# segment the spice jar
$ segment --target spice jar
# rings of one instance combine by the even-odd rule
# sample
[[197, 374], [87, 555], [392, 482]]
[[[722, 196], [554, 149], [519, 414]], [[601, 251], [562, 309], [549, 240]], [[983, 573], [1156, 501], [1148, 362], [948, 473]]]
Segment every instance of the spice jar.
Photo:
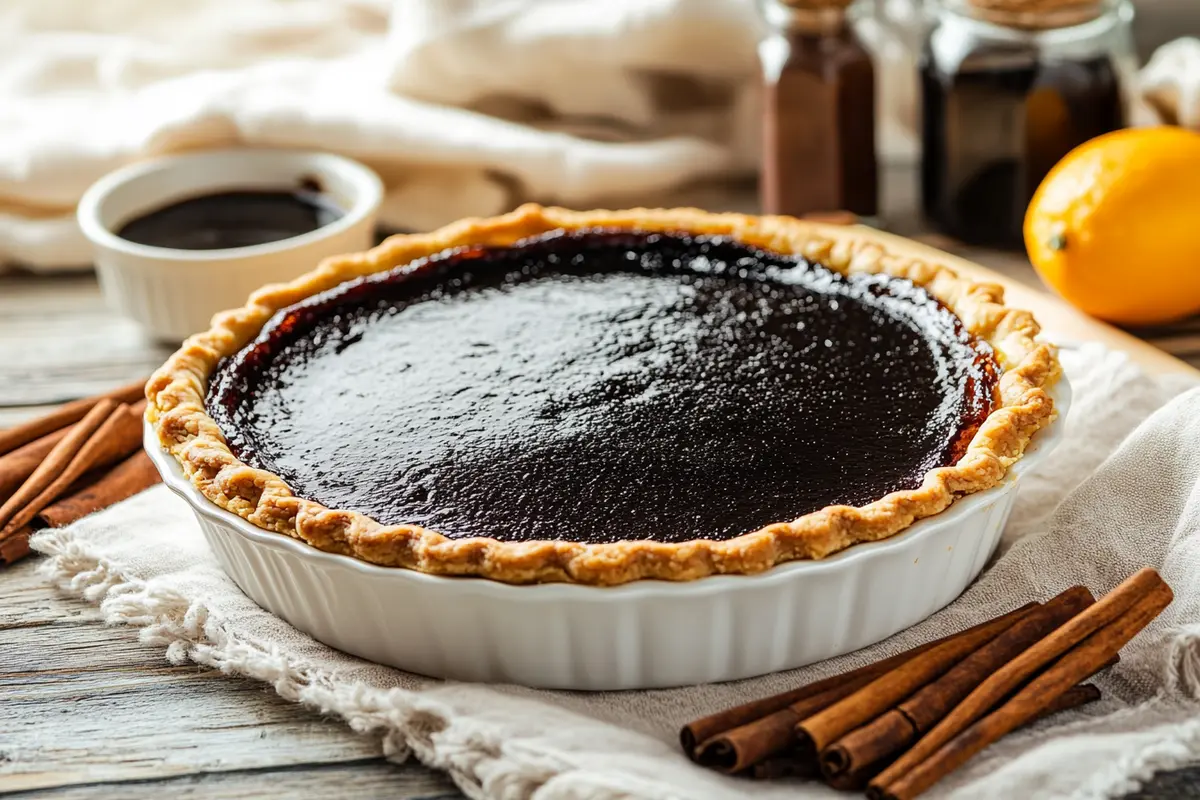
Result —
[[764, 0], [764, 12], [772, 33], [759, 45], [764, 81], [764, 145], [761, 198], [765, 213], [799, 216], [807, 213], [846, 210], [865, 217], [877, 213], [877, 170], [875, 146], [875, 74], [871, 57], [851, 25], [846, 12], [851, 0]]
[[923, 120], [922, 196], [925, 215], [940, 230], [970, 244], [1020, 248], [1025, 210], [1036, 189], [1051, 168], [1072, 149], [1090, 139], [1125, 126], [1124, 86], [1136, 67], [1130, 27], [1131, 7], [1123, 0], [935, 0], [936, 21], [928, 37], [921, 61]]

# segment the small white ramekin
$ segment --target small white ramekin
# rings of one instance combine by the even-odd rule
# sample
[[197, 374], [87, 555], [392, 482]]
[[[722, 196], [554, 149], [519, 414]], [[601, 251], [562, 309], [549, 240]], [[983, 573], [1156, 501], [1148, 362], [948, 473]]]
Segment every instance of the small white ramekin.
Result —
[[148, 424], [144, 444], [168, 487], [189, 503], [222, 567], [251, 599], [316, 639], [351, 654], [420, 674], [466, 681], [516, 683], [534, 687], [579, 690], [659, 688], [741, 679], [800, 666], [866, 647], [916, 623], [952, 602], [978, 574], [998, 545], [1022, 477], [1058, 443], [1071, 395], [1065, 378], [1053, 390], [1059, 417], [1040, 433], [1000, 486], [959, 500], [950, 509], [884, 541], [858, 545], [824, 560], [791, 562], [755, 576], [720, 576], [682, 583], [643, 581], [607, 588], [562, 584], [517, 586], [476, 578], [451, 578], [373, 565], [350, 557], [323, 552], [291, 537], [262, 530], [211, 503], [185, 478], [177, 461], [162, 449]]
[[[93, 246], [96, 267], [105, 298], [116, 310], [142, 324], [152, 337], [176, 342], [208, 327], [214, 313], [243, 305], [250, 294], [265, 284], [288, 281], [312, 269], [325, 257], [369, 249], [373, 242], [376, 215], [384, 193], [381, 181], [373, 171], [356, 161], [332, 154], [285, 150], [245, 148], [168, 156], [137, 163], [112, 172], [87, 189], [78, 206], [77, 217], [82, 230]], [[147, 246], [124, 240], [115, 234], [123, 224], [146, 213], [184, 199], [217, 192], [250, 189], [276, 189], [297, 187], [302, 179], [313, 179], [345, 212], [341, 218], [314, 231], [282, 240], [254, 246], [214, 250], [188, 250]]]

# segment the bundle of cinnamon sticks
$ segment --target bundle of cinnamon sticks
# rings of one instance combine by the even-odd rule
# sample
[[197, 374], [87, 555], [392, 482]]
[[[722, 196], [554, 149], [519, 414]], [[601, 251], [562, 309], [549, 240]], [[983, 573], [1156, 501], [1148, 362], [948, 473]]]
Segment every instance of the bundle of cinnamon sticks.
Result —
[[62, 526], [142, 491], [160, 480], [158, 473], [141, 447], [145, 381], [139, 381], [104, 395], [82, 399], [62, 406], [51, 414], [0, 432], [0, 565], [11, 564], [29, 553], [29, 536], [36, 529]]
[[725, 773], [761, 778], [800, 777], [820, 779], [836, 789], [865, 790], [871, 800], [905, 800], [916, 797], [992, 743], [1017, 728], [1057, 712], [1098, 700], [1100, 691], [1085, 680], [1118, 660], [1118, 651], [1172, 601], [1172, 591], [1154, 569], [1143, 568], [1097, 602], [1084, 586], [1073, 587], [1044, 603], [1032, 603], [984, 623], [869, 666], [696, 720], [681, 729], [683, 750], [698, 764]]

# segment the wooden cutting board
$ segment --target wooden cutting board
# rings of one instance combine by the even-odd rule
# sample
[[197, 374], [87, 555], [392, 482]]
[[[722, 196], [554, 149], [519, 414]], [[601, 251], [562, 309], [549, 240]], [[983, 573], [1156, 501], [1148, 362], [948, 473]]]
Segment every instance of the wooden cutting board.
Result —
[[1160, 349], [1126, 332], [1085, 315], [1045, 290], [1033, 288], [973, 262], [906, 238], [872, 230], [873, 235], [886, 241], [890, 250], [924, 260], [942, 263], [960, 273], [981, 281], [997, 283], [1004, 287], [1007, 305], [1031, 311], [1041, 324], [1049, 339], [1069, 342], [1098, 341], [1112, 348], [1126, 351], [1132, 359], [1152, 374], [1180, 373], [1200, 376], [1200, 371]]

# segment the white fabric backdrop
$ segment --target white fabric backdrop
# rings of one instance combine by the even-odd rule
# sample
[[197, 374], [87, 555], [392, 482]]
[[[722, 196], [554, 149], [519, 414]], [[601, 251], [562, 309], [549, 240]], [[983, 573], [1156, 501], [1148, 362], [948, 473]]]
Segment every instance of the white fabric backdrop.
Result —
[[466, 215], [499, 213], [525, 198], [585, 207], [607, 203], [670, 201], [669, 190], [707, 175], [750, 174], [756, 161], [756, 14], [749, 0], [401, 0], [385, 0], [52, 0], [6, 0], [0, 7], [0, 260], [49, 268], [89, 264], [91, 255], [70, 213], [86, 186], [107, 172], [140, 157], [194, 148], [248, 144], [335, 150], [363, 160], [381, 172], [389, 188], [382, 221], [401, 228], [428, 229]]
[[[0, 265], [18, 261], [35, 268], [87, 267], [91, 254], [71, 215], [74, 204], [87, 186], [108, 171], [139, 158], [187, 149], [237, 145], [287, 146], [337, 151], [365, 161], [382, 173], [389, 190], [381, 220], [398, 228], [424, 230], [470, 215], [494, 214], [529, 199], [580, 207], [677, 204], [708, 199], [687, 189], [705, 178], [753, 175], [757, 167], [759, 126], [757, 44], [762, 24], [751, 0], [117, 0], [5, 0], [0, 5]], [[894, 39], [882, 51], [892, 67], [878, 71], [885, 105], [881, 139], [892, 152], [912, 152], [912, 134], [896, 120], [912, 118], [915, 72]], [[886, 39], [868, 22], [863, 32], [878, 42]]]
[[[36, 269], [88, 268], [91, 252], [73, 220], [73, 206], [87, 186], [108, 171], [140, 158], [189, 149], [239, 145], [285, 146], [336, 151], [361, 159], [380, 171], [389, 188], [381, 219], [393, 227], [423, 231], [464, 216], [498, 213], [529, 199], [581, 207], [722, 202], [689, 189], [706, 179], [753, 175], [758, 162], [759, 115], [757, 43], [763, 28], [753, 0], [84, 0], [4, 0], [0, 5], [0, 268], [17, 261]], [[913, 35], [889, 34], [869, 19], [860, 27], [879, 59], [880, 145], [884, 160], [915, 155], [916, 82]], [[1157, 98], [1177, 105], [1183, 122], [1200, 127], [1195, 97], [1200, 76], [1200, 41], [1168, 49], [1149, 76]], [[883, 0], [895, 21], [913, 24], [911, 0]]]

